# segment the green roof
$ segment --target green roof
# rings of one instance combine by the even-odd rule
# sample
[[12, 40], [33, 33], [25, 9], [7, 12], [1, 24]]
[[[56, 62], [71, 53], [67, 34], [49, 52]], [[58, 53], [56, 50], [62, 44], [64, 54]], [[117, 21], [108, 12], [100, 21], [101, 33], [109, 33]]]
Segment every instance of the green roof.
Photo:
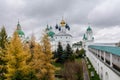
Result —
[[100, 50], [110, 53], [116, 55], [120, 56], [120, 48], [119, 47], [109, 46], [99, 46], [95, 45], [92, 45], [88, 46], [88, 47]]
[[25, 35], [23, 31], [21, 30], [17, 30], [18, 35]]
[[87, 31], [91, 31], [93, 30], [89, 27], [91, 26], [88, 26]]
[[55, 33], [52, 31], [50, 31], [47, 33], [49, 37], [50, 36], [52, 39]]

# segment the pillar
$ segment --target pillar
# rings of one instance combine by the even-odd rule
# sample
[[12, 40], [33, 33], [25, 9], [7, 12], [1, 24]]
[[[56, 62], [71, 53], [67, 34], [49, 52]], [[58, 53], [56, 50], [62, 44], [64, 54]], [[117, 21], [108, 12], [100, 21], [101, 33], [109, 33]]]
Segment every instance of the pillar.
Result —
[[101, 55], [102, 51], [100, 51], [100, 58], [101, 60]]
[[112, 67], [113, 66], [112, 61], [112, 54], [110, 52], [110, 66]]
[[106, 54], [105, 56], [106, 52], [104, 52], [104, 62], [106, 62]]

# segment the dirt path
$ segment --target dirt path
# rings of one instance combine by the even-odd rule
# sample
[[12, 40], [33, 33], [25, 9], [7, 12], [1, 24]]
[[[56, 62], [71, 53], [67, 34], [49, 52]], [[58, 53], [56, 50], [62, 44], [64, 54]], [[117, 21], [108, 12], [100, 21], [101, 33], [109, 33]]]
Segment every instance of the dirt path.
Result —
[[90, 80], [88, 72], [87, 66], [84, 59], [82, 59], [83, 69], [83, 74], [84, 80]]

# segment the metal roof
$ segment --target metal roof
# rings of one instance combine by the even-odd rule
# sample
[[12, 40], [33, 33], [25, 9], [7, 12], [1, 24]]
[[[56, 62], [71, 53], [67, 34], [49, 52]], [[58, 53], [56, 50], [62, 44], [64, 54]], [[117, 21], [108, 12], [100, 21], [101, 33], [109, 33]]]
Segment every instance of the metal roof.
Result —
[[108, 52], [112, 54], [120, 56], [120, 48], [119, 47], [109, 46], [101, 46], [93, 45], [89, 45], [88, 47], [100, 50]]

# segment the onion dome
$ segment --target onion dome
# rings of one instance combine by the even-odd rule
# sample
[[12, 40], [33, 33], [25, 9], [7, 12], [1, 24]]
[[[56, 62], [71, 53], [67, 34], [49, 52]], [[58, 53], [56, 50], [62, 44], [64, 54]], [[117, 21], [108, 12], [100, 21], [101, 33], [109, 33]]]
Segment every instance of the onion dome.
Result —
[[61, 31], [61, 27], [59, 27], [59, 31]]
[[60, 23], [63, 28], [65, 25], [66, 24], [64, 20], [63, 19]]
[[65, 26], [66, 29], [70, 27], [69, 26], [67, 23]]
[[90, 25], [87, 29], [87, 31], [92, 31], [92, 28], [91, 30]]
[[52, 31], [50, 31], [47, 33], [49, 37], [53, 38], [53, 37], [55, 33]]
[[70, 30], [70, 28], [68, 24], [66, 24], [65, 27], [66, 29]]
[[58, 24], [56, 24], [55, 28], [58, 29]]
[[17, 33], [22, 36], [23, 35], [25, 35], [23, 31], [21, 30], [17, 30]]

